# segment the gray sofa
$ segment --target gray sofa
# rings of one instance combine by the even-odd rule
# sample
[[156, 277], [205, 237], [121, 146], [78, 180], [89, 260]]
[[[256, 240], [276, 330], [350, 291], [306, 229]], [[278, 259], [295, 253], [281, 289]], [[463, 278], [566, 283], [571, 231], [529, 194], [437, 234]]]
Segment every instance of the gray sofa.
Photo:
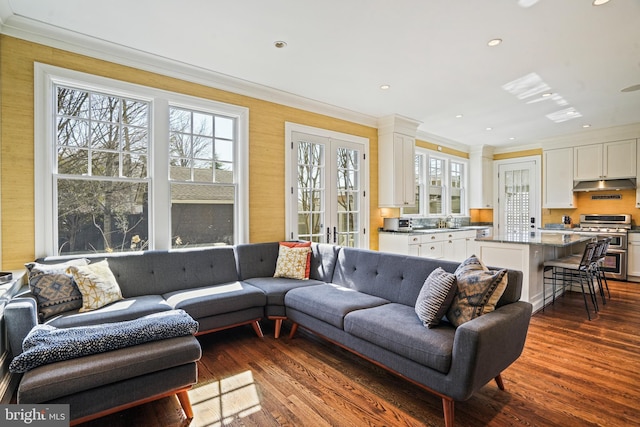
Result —
[[[285, 319], [292, 320], [291, 338], [300, 326], [379, 365], [442, 397], [446, 426], [453, 426], [454, 401], [464, 400], [494, 378], [502, 389], [500, 373], [518, 358], [523, 349], [531, 313], [531, 304], [519, 301], [523, 274], [516, 271], [508, 271], [509, 282], [496, 310], [455, 328], [446, 323], [431, 329], [425, 328], [414, 312], [415, 302], [426, 278], [437, 266], [453, 273], [456, 263], [320, 244], [312, 244], [310, 280], [299, 280], [274, 277], [279, 245], [273, 242], [184, 251], [162, 251], [112, 256], [107, 258], [125, 299], [88, 313], [66, 312], [47, 321], [57, 327], [91, 325], [134, 319], [158, 311], [182, 309], [200, 323], [199, 334], [249, 324], [262, 337], [259, 320], [274, 319], [276, 338]], [[21, 342], [37, 321], [35, 300], [27, 293], [10, 302], [4, 310], [10, 347], [14, 356], [21, 353]], [[114, 384], [83, 382], [84, 389], [77, 389], [72, 396], [57, 395], [54, 400], [41, 393], [38, 403], [69, 401], [72, 405], [72, 418], [102, 413], [115, 404], [107, 399], [92, 399], [86, 397], [114, 393]], [[146, 378], [137, 379], [138, 372], [132, 372], [125, 388], [139, 389], [153, 380]], [[91, 363], [105, 364], [107, 357], [98, 354]], [[147, 394], [155, 396], [166, 395], [168, 390], [153, 390]], [[18, 393], [19, 402], [25, 381], [23, 377]], [[133, 396], [138, 401], [149, 400], [149, 396]], [[182, 366], [194, 353], [188, 351]], [[185, 384], [175, 386], [183, 392]], [[55, 372], [64, 376], [65, 370]]]

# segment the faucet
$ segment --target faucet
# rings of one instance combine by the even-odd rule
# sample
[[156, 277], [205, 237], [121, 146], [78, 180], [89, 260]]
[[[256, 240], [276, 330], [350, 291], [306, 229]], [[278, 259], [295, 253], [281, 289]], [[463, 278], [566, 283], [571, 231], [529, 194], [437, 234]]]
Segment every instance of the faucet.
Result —
[[453, 217], [452, 215], [448, 215], [445, 219], [445, 222], [446, 228], [454, 228]]

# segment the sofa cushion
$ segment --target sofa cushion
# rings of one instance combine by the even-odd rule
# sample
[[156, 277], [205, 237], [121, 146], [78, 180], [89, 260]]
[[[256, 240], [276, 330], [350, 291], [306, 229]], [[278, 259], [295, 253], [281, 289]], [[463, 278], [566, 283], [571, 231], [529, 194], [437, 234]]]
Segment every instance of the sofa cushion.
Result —
[[390, 302], [387, 300], [351, 289], [333, 284], [322, 284], [318, 285], [298, 288], [290, 290], [285, 296], [285, 304], [287, 308], [291, 308], [309, 315], [324, 321], [338, 328], [342, 329], [344, 316], [351, 311], [378, 306]]
[[253, 307], [263, 307], [266, 303], [266, 295], [259, 289], [244, 282], [236, 281], [235, 282], [178, 291], [165, 294], [163, 296], [169, 305], [174, 308], [184, 310], [196, 320], [200, 318], [237, 311]]
[[323, 282], [316, 280], [302, 280], [282, 278], [266, 277], [257, 277], [244, 280], [245, 282], [262, 290], [266, 296], [266, 305], [284, 305], [284, 297], [286, 293], [292, 289], [300, 287], [323, 284]]
[[472, 319], [494, 310], [498, 301], [507, 286], [508, 278], [506, 269], [496, 270], [489, 270], [475, 255], [462, 262], [455, 272], [457, 283], [457, 292], [447, 312], [447, 319], [456, 327]]
[[438, 267], [427, 278], [417, 299], [415, 307], [415, 311], [419, 319], [423, 322], [424, 326], [431, 328], [438, 325], [443, 316], [445, 315], [456, 293], [457, 288], [455, 275], [444, 271], [442, 268]]
[[73, 277], [82, 295], [83, 304], [79, 311], [84, 312], [94, 310], [116, 301], [123, 299], [120, 288], [114, 276], [109, 267], [107, 259], [84, 266], [69, 266], [67, 270]]
[[173, 308], [159, 295], [146, 295], [137, 297], [123, 299], [100, 308], [96, 310], [81, 313], [77, 310], [66, 312], [48, 319], [46, 323], [56, 327], [71, 327], [123, 321], [135, 319], [150, 314], [171, 310]]
[[279, 245], [279, 253], [276, 264], [276, 269], [273, 277], [278, 277], [305, 280], [309, 277], [306, 275], [308, 258], [311, 251], [310, 247], [291, 247], [284, 245]]
[[199, 360], [201, 355], [201, 348], [197, 339], [193, 336], [182, 336], [138, 345], [104, 353], [96, 354], [76, 359], [63, 361], [41, 366], [25, 373], [20, 383], [17, 397], [19, 403], [37, 403], [46, 402], [121, 381], [151, 373], [164, 371], [172, 367], [188, 364]]
[[391, 303], [372, 308], [354, 311], [347, 314], [344, 320], [344, 330], [349, 333], [416, 362], [444, 373], [448, 373], [451, 363], [455, 329], [449, 325], [431, 329], [425, 328], [415, 314], [413, 307], [395, 303]]
[[102, 325], [95, 325], [70, 328], [58, 328], [45, 324], [38, 325], [32, 329], [23, 342], [23, 352], [12, 360], [9, 366], [9, 370], [14, 373], [23, 373], [42, 365], [78, 358], [94, 354], [107, 352], [148, 342], [195, 334], [198, 329], [198, 323], [182, 310], [174, 310], [165, 312], [156, 313], [133, 320], [113, 323], [106, 327]]
[[44, 264], [33, 262], [24, 264], [28, 271], [28, 279], [30, 290], [36, 299], [38, 308], [38, 312], [42, 320], [45, 320], [56, 314], [71, 310], [82, 308], [82, 295], [71, 275], [66, 271], [69, 266], [74, 265], [88, 265], [88, 260], [83, 258], [55, 264]]

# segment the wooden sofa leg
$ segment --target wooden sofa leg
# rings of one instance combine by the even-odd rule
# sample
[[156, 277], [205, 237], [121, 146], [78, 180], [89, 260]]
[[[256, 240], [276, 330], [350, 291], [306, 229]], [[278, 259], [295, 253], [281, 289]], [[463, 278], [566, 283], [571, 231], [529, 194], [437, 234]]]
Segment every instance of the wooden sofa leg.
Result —
[[444, 414], [445, 427], [454, 427], [454, 411], [455, 401], [449, 398], [442, 397], [443, 410]]
[[274, 328], [275, 326], [274, 335], [275, 339], [278, 339], [280, 335], [282, 325], [283, 321], [284, 318], [278, 317], [279, 318], [275, 318], [275, 323]]
[[294, 336], [298, 328], [298, 324], [297, 323], [293, 323], [291, 330], [290, 329], [289, 339], [292, 339]]
[[265, 337], [264, 336], [259, 323], [257, 320], [251, 323], [254, 330], [257, 335], [261, 338]]
[[503, 381], [501, 377], [501, 374], [499, 374], [499, 375], [495, 377], [495, 381], [499, 389], [504, 391], [505, 389]]
[[180, 403], [187, 418], [187, 419], [191, 419], [195, 416], [194, 415], [192, 407], [189, 396], [187, 391], [181, 391], [176, 394], [177, 397]]

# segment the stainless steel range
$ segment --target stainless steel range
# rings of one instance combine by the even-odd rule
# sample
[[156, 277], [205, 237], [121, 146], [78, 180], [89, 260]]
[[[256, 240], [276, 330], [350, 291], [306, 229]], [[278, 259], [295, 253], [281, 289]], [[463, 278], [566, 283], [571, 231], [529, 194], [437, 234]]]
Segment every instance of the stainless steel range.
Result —
[[627, 277], [627, 250], [628, 232], [631, 228], [631, 215], [627, 214], [582, 214], [580, 217], [580, 226], [573, 231], [583, 234], [594, 235], [599, 238], [604, 237], [611, 237], [611, 242], [603, 266], [603, 270], [607, 277], [625, 281]]

